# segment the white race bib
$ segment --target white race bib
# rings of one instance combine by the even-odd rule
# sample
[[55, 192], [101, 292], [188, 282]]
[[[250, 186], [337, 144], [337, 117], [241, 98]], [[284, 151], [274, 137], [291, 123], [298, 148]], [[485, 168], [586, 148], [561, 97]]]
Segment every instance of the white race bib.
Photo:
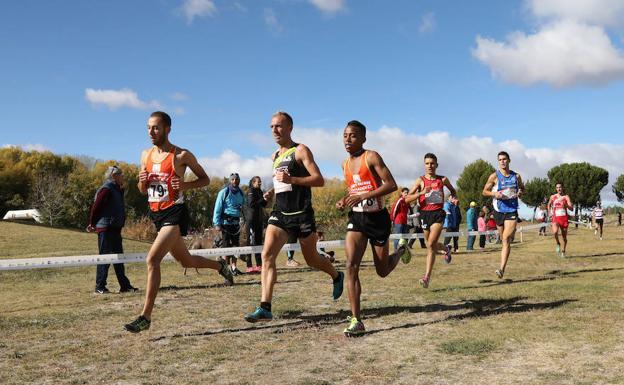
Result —
[[556, 208], [555, 211], [555, 215], [556, 217], [567, 216], [567, 210], [563, 208]]
[[355, 212], [375, 212], [381, 210], [380, 203], [379, 205], [379, 200], [374, 198], [369, 198], [371, 199], [365, 199], [360, 202], [351, 209]]
[[154, 180], [149, 183], [147, 192], [148, 196], [148, 202], [164, 202], [169, 200], [169, 194], [167, 182], [163, 181]]
[[513, 199], [517, 197], [517, 189], [515, 188], [508, 188], [501, 190], [503, 197], [502, 199]]

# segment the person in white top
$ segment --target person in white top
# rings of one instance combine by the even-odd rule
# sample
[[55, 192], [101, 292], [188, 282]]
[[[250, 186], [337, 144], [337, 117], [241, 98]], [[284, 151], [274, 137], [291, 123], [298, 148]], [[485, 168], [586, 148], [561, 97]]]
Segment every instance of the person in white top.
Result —
[[598, 202], [592, 213], [596, 229], [595, 230], [595, 235], [599, 230], [599, 234], [600, 240], [602, 240], [603, 234], [603, 217], [604, 215], [602, 207], [600, 202]]

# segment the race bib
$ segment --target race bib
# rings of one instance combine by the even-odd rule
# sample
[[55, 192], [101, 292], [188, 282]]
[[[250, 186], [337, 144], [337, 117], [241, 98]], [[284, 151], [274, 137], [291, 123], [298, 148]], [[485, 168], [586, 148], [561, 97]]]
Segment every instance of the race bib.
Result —
[[352, 210], [355, 212], [375, 212], [381, 210], [380, 204], [378, 199], [370, 198], [372, 199], [367, 199], [363, 200], [353, 207]]
[[433, 190], [428, 193], [425, 193], [425, 203], [428, 204], [441, 204], [445, 201], [444, 200], [443, 192], [439, 190]]
[[501, 190], [503, 197], [502, 199], [513, 199], [517, 197], [517, 189], [515, 188], [508, 188]]
[[292, 191], [292, 184], [290, 184], [278, 181], [277, 180], [275, 176], [276, 172], [281, 171], [288, 173], [287, 172], [287, 167], [283, 167], [285, 168], [279, 168], [274, 170], [273, 185], [275, 194]]
[[555, 216], [559, 217], [563, 216], [567, 216], [567, 210], [563, 208], [556, 208], [555, 211]]
[[148, 196], [148, 202], [164, 202], [169, 200], [169, 192], [167, 183], [164, 181], [155, 180], [150, 182], [147, 192]]

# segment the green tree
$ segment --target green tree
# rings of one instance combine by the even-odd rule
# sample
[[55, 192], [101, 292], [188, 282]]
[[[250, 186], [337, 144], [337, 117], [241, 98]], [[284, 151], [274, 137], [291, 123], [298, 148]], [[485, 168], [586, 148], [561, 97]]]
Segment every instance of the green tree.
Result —
[[564, 184], [565, 190], [575, 205], [575, 215], [578, 215], [579, 209], [583, 209], [593, 207], [600, 198], [600, 191], [607, 185], [609, 175], [607, 170], [590, 164], [586, 162], [580, 163], [565, 163], [554, 167], [548, 171], [548, 177], [553, 185], [560, 182]]
[[615, 183], [613, 184], [612, 189], [617, 198], [618, 202], [624, 202], [624, 173], [617, 178], [617, 179]]
[[521, 199], [528, 206], [534, 208], [534, 215], [537, 208], [546, 200], [553, 189], [551, 183], [545, 178], [533, 178], [525, 183], [525, 189]]
[[458, 197], [460, 201], [460, 205], [464, 210], [467, 209], [471, 201], [477, 202], [477, 207], [481, 207], [488, 203], [488, 198], [482, 196], [482, 190], [486, 183], [488, 178], [496, 170], [491, 164], [484, 160], [479, 159], [467, 165], [466, 165], [459, 177], [456, 184]]

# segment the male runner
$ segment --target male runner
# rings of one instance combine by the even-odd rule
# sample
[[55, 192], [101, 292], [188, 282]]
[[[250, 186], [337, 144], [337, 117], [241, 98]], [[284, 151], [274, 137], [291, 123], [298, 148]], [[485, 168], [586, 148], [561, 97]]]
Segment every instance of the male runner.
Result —
[[487, 197], [493, 197], [494, 218], [502, 244], [500, 268], [494, 271], [500, 280], [503, 278], [506, 266], [510, 253], [510, 248], [511, 238], [515, 232], [518, 218], [518, 198], [524, 193], [524, 185], [520, 176], [521, 175], [509, 169], [510, 158], [508, 152], [502, 151], [497, 154], [498, 166], [500, 168], [490, 175], [481, 194]]
[[352, 314], [349, 318], [349, 326], [342, 331], [347, 337], [356, 336], [365, 332], [360, 313], [361, 284], [359, 278], [360, 264], [367, 247], [367, 241], [370, 242], [376, 271], [380, 277], [386, 277], [396, 266], [401, 256], [405, 262], [409, 262], [410, 257], [406, 239], [400, 239], [400, 246], [393, 254], [389, 255], [388, 239], [391, 231], [391, 220], [382, 200], [382, 197], [396, 190], [397, 186], [393, 177], [382, 158], [377, 152], [363, 149], [363, 145], [366, 140], [366, 127], [358, 121], [354, 120], [347, 123], [343, 135], [343, 142], [349, 157], [344, 161], [342, 166], [349, 194], [337, 202], [336, 207], [341, 210], [346, 207], [350, 208], [345, 245], [347, 285]]
[[273, 188], [264, 194], [267, 201], [275, 194], [275, 205], [268, 221], [262, 255], [262, 271], [261, 275], [262, 291], [260, 304], [255, 311], [244, 316], [248, 322], [267, 321], [272, 319], [271, 303], [277, 275], [276, 259], [282, 247], [288, 240], [290, 234], [294, 234], [298, 238], [305, 261], [311, 267], [324, 271], [333, 278], [333, 299], [337, 300], [343, 293], [344, 273], [337, 271], [329, 260], [319, 255], [316, 245], [317, 238], [312, 199], [311, 187], [320, 187], [324, 185], [324, 180], [309, 148], [292, 140], [293, 120], [288, 113], [279, 111], [273, 115], [270, 126], [275, 140], [279, 147], [273, 156]]
[[[568, 219], [568, 209], [572, 209], [572, 203], [569, 196], [566, 193], [564, 196], [564, 190], [563, 183], [560, 182], [556, 184], [556, 189], [557, 193], [553, 195], [549, 198], [547, 210], [552, 216], [551, 228], [554, 235], [557, 246], [556, 247], [556, 252], [560, 257], [565, 258], [565, 254], [567, 245]], [[561, 247], [558, 235], [559, 229], [561, 229], [561, 234], [563, 241], [563, 247]]]
[[406, 198], [407, 203], [418, 200], [421, 224], [423, 229], [427, 246], [427, 252], [426, 271], [424, 276], [418, 281], [423, 288], [428, 288], [435, 260], [436, 253], [444, 253], [444, 258], [446, 263], [450, 263], [452, 258], [450, 246], [438, 242], [440, 235], [442, 231], [446, 213], [443, 209], [444, 203], [444, 187], [446, 186], [452, 197], [456, 197], [456, 190], [445, 176], [437, 175], [436, 172], [438, 165], [436, 154], [428, 153], [424, 156], [424, 162], [425, 174], [417, 179]]
[[[191, 152], [173, 145], [168, 139], [171, 129], [171, 118], [165, 112], [157, 111], [150, 115], [147, 125], [148, 133], [154, 147], [142, 151], [138, 187], [141, 193], [147, 194], [150, 210], [150, 216], [156, 227], [158, 234], [147, 255], [146, 260], [148, 270], [145, 303], [141, 315], [133, 321], [124, 326], [127, 331], [137, 333], [150, 328], [153, 307], [159, 288], [161, 279], [160, 266], [161, 261], [168, 252], [186, 268], [210, 268], [218, 271], [225, 279], [228, 285], [233, 285], [233, 278], [230, 270], [224, 261], [219, 262], [190, 254], [182, 238], [187, 232], [189, 217], [182, 192], [190, 189], [203, 187], [209, 184], [209, 177]], [[182, 180], [188, 167], [198, 179], [192, 181]]]

